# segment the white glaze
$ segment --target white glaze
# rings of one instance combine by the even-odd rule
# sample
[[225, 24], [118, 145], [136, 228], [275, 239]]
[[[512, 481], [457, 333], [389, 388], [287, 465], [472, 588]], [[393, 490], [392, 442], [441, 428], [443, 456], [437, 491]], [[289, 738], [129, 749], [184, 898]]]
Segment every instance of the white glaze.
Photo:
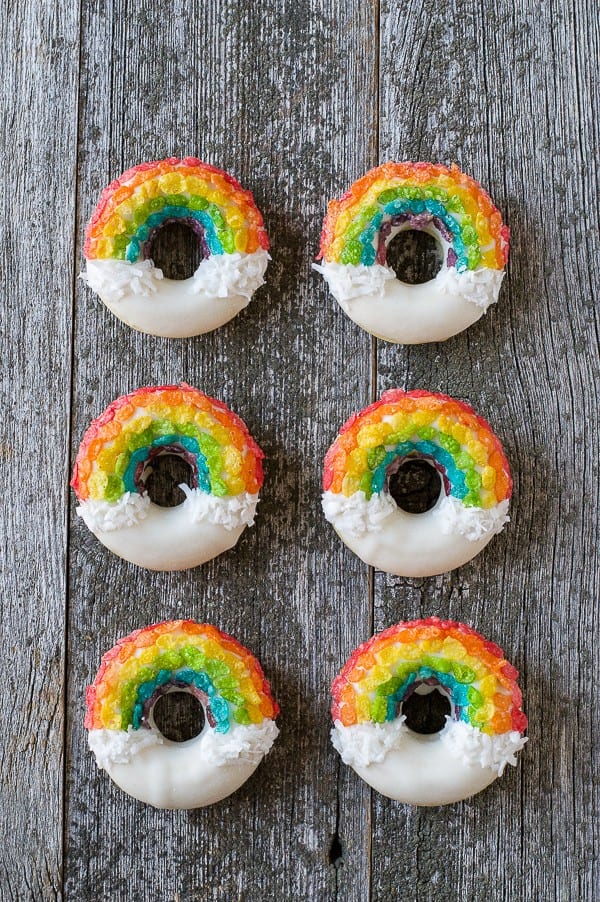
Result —
[[439, 523], [442, 532], [447, 535], [459, 534], [471, 541], [477, 541], [487, 535], [494, 535], [499, 533], [510, 519], [508, 515], [509, 503], [508, 498], [490, 508], [467, 507], [458, 499], [452, 496], [447, 496], [440, 499], [434, 510], [434, 514]]
[[247, 492], [232, 496], [225, 496], [219, 497], [197, 489], [192, 489], [184, 483], [180, 487], [186, 496], [186, 503], [192, 522], [196, 523], [207, 520], [217, 525], [221, 525], [230, 530], [234, 529], [241, 525], [248, 526], [254, 525], [254, 518], [259, 497], [258, 493], [252, 494]]
[[388, 520], [397, 508], [396, 503], [387, 492], [374, 493], [368, 501], [363, 491], [358, 491], [349, 496], [328, 491], [322, 494], [322, 506], [326, 519], [333, 525], [336, 530], [341, 530], [358, 537], [368, 531], [379, 532], [386, 528]]
[[501, 777], [507, 765], [515, 766], [517, 762], [516, 755], [524, 747], [528, 740], [517, 731], [512, 731], [505, 733], [494, 735], [487, 734], [467, 723], [462, 721], [451, 721], [448, 717], [445, 729], [440, 734], [440, 741], [451, 756], [466, 763], [492, 769]]
[[396, 278], [395, 273], [389, 267], [376, 264], [369, 266], [360, 264], [354, 265], [323, 261], [323, 264], [313, 264], [312, 268], [321, 274], [327, 282], [331, 292], [345, 312], [349, 314], [350, 302], [360, 297], [383, 298], [385, 291], [385, 283]]
[[398, 748], [409, 731], [404, 722], [404, 715], [400, 715], [395, 720], [381, 724], [368, 722], [356, 724], [348, 727], [344, 726], [339, 720], [335, 722], [330, 734], [332, 743], [344, 762], [351, 766], [365, 766], [375, 763], [381, 763], [392, 749]]
[[244, 726], [232, 723], [228, 734], [218, 734], [205, 723], [202, 733], [187, 742], [175, 743], [160, 735], [156, 728], [123, 731], [91, 730], [88, 735], [89, 746], [94, 753], [99, 767], [106, 770], [113, 781], [130, 796], [158, 808], [175, 809], [191, 809], [214, 804], [237, 790], [251, 775], [272, 746], [279, 732], [274, 720], [265, 719], [261, 724]]
[[264, 283], [264, 276], [270, 257], [266, 250], [260, 249], [251, 254], [238, 253], [214, 255], [202, 261], [192, 278], [180, 281], [165, 279], [161, 270], [156, 268], [151, 260], [130, 263], [116, 260], [88, 260], [82, 277], [119, 319], [134, 328], [145, 333], [174, 338], [195, 336], [217, 328], [230, 320], [248, 304], [255, 290]]
[[426, 283], [411, 285], [399, 281], [392, 270], [378, 264], [368, 267], [325, 262], [316, 268], [325, 277], [333, 295], [349, 317], [362, 328], [377, 337], [393, 343], [414, 344], [446, 340], [475, 323], [498, 298], [504, 272], [487, 268], [460, 273], [444, 264], [434, 279]]
[[452, 721], [448, 717], [445, 728], [438, 734], [429, 737], [415, 733], [402, 725], [399, 729], [394, 722], [383, 724], [362, 724], [346, 727], [336, 720], [332, 733], [332, 742], [343, 758], [367, 783], [383, 795], [401, 802], [421, 806], [433, 806], [450, 804], [473, 796], [492, 783], [502, 772], [507, 764], [516, 765], [516, 754], [524, 745], [527, 740], [516, 731], [498, 736], [487, 736], [468, 724]]
[[81, 517], [92, 532], [99, 530], [111, 531], [139, 525], [147, 517], [151, 503], [148, 494], [142, 495], [135, 492], [126, 492], [115, 502], [91, 499], [80, 503], [75, 512]]
[[[136, 496], [130, 495], [130, 502], [138, 513], [138, 519], [131, 525], [121, 525], [116, 528], [111, 518], [111, 502], [85, 501], [76, 510], [88, 527], [106, 547], [125, 560], [147, 569], [171, 571], [187, 569], [201, 565], [234, 546], [247, 525], [252, 525], [258, 496], [246, 493], [237, 496], [220, 498], [196, 490], [192, 491], [186, 486], [188, 497], [184, 503], [174, 508], [162, 508], [149, 501], [140, 506]], [[127, 509], [127, 502], [121, 499], [113, 505], [119, 508], [119, 523], [124, 516], [123, 508]]]
[[344, 543], [364, 562], [378, 569], [395, 575], [407, 577], [425, 577], [447, 572], [463, 565], [476, 556], [501, 529], [507, 520], [508, 500], [491, 509], [467, 508], [455, 499], [441, 495], [435, 507], [423, 514], [413, 514], [402, 511], [388, 495], [379, 499], [371, 512], [373, 497], [367, 502], [363, 491], [348, 497], [325, 491], [322, 502], [324, 513]]

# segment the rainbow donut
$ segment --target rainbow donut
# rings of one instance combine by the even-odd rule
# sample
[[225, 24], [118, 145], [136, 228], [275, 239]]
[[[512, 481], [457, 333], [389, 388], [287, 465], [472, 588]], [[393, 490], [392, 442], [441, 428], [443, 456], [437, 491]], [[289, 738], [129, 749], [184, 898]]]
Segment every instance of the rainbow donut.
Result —
[[[262, 284], [269, 257], [269, 242], [262, 218], [250, 192], [243, 189], [235, 179], [221, 170], [190, 157], [143, 163], [128, 170], [105, 189], [87, 227], [84, 253], [87, 263], [83, 278], [117, 317], [137, 330], [166, 337], [186, 337], [210, 331], [229, 321], [248, 304], [255, 290]], [[181, 281], [166, 279], [151, 259], [153, 240], [161, 226], [175, 221], [188, 225], [197, 235], [203, 258], [193, 277]]]
[[[353, 184], [340, 200], [330, 201], [322, 232], [319, 258], [324, 263], [314, 266], [325, 278], [333, 295], [349, 317], [365, 330], [387, 341], [408, 344], [445, 340], [476, 322], [497, 299], [508, 256], [509, 231], [489, 196], [475, 180], [464, 174], [454, 165], [450, 167], [438, 164], [389, 162], [373, 169]], [[386, 265], [387, 246], [400, 231], [423, 230], [432, 235], [442, 248], [443, 264], [435, 278], [423, 284], [409, 285], [398, 280], [394, 271]]]
[[[161, 623], [138, 630], [120, 641], [105, 655], [93, 685], [87, 688], [85, 727], [89, 730], [88, 741], [99, 767], [105, 770], [116, 784], [131, 796], [158, 808], [189, 809], [213, 804], [234, 792], [247, 780], [270, 749], [279, 732], [274, 720], [279, 711], [258, 661], [244, 646], [215, 627], [188, 620], [176, 620]], [[195, 738], [181, 743], [172, 742], [161, 734], [153, 719], [154, 705], [161, 696], [173, 692], [193, 694], [200, 702], [204, 711], [204, 727]]]
[[[262, 463], [263, 454], [241, 419], [223, 404], [186, 384], [177, 386], [141, 388], [114, 401], [101, 416], [90, 425], [79, 448], [71, 483], [80, 502], [77, 511], [88, 527], [107, 548], [128, 561], [153, 570], [179, 570], [198, 566], [234, 546], [246, 526], [253, 525], [259, 490], [263, 482]], [[177, 456], [189, 463], [193, 486], [179, 486], [187, 496], [181, 505], [170, 508], [161, 507], [151, 501], [146, 489], [146, 482], [156, 458], [164, 455]]]
[[[366, 563], [392, 574], [413, 577], [429, 576], [449, 571], [471, 560], [507, 522], [512, 483], [509, 467], [500, 442], [487, 423], [467, 404], [443, 395], [420, 390], [411, 391], [389, 390], [378, 401], [352, 417], [344, 424], [325, 458], [322, 504], [325, 515], [345, 544]], [[436, 489], [429, 509], [419, 513], [406, 512], [393, 496], [404, 466], [418, 462], [436, 481]]]
[[523, 736], [528, 720], [521, 709], [522, 697], [516, 682], [519, 673], [504, 659], [501, 649], [464, 624], [432, 618], [400, 623], [372, 637], [354, 652], [332, 685], [333, 745], [347, 763], [374, 789], [390, 798], [410, 804], [424, 806], [450, 804], [478, 793], [502, 774], [506, 764], [516, 765], [516, 755], [528, 740]]

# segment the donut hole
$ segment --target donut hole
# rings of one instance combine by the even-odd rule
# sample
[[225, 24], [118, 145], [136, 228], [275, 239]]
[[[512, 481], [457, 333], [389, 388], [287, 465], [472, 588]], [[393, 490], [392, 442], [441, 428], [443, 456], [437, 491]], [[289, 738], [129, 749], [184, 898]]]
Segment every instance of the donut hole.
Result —
[[166, 222], [158, 228], [150, 239], [145, 256], [151, 259], [156, 267], [161, 269], [165, 278], [173, 280], [184, 280], [192, 277], [205, 255], [198, 234], [190, 224], [176, 220]]
[[408, 458], [402, 462], [395, 472], [389, 476], [388, 492], [400, 509], [408, 513], [419, 514], [429, 511], [436, 505], [442, 491], [442, 478], [436, 467], [427, 460], [420, 458]]
[[450, 700], [442, 689], [421, 684], [402, 704], [401, 712], [405, 717], [405, 724], [412, 732], [422, 735], [432, 735], [440, 732], [445, 726], [447, 717], [451, 716], [452, 708]]
[[443, 262], [443, 251], [440, 242], [428, 232], [415, 229], [407, 229], [401, 231], [389, 241], [386, 250], [386, 265], [393, 270], [398, 280], [407, 284], [422, 284], [434, 279], [442, 268]]
[[156, 727], [165, 738], [173, 742], [185, 742], [198, 736], [204, 728], [205, 718], [204, 708], [200, 700], [190, 693], [182, 690], [170, 692], [159, 697], [152, 709], [152, 718]]
[[161, 507], [176, 507], [184, 502], [186, 495], [180, 487], [182, 483], [194, 488], [194, 473], [191, 464], [179, 454], [172, 452], [158, 455], [147, 464], [141, 481], [152, 502]]

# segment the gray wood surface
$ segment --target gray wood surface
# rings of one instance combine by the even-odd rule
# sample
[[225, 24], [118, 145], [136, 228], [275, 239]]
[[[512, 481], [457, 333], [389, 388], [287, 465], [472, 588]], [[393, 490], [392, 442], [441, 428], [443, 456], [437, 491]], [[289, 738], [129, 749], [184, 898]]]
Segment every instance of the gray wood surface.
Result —
[[[487, 0], [346, 2], [295, 0], [263, 5], [237, 0], [26, 2], [0, 8], [3, 178], [0, 256], [3, 285], [0, 463], [5, 496], [2, 552], [0, 858], [0, 899], [139, 900], [538, 900], [600, 899], [598, 800], [598, 381], [598, 111], [599, 18], [596, 0]], [[403, 618], [434, 614], [465, 620], [500, 643], [521, 671], [531, 738], [517, 768], [469, 803], [418, 811], [373, 795], [328, 744], [330, 682], [352, 649], [374, 631]], [[83, 693], [106, 649], [135, 627], [178, 615], [209, 620], [236, 636], [260, 657], [282, 707], [281, 736], [270, 757], [238, 794], [207, 811], [160, 813], [124, 796], [93, 764], [83, 727]], [[319, 512], [321, 457], [346, 416], [392, 385], [442, 390], [468, 400], [493, 423], [505, 444], [516, 479], [511, 525], [477, 560], [452, 575], [405, 581], [370, 571], [340, 545]], [[221, 398], [242, 415], [267, 454], [265, 487], [257, 523], [231, 552], [197, 571], [172, 574], [146, 573], [110, 555], [76, 518], [66, 479], [84, 429], [116, 396], [141, 385], [183, 379]], [[499, 305], [469, 331], [443, 344], [403, 349], [372, 340], [346, 319], [311, 268], [326, 203], [372, 165], [387, 159], [454, 160], [488, 187], [512, 229], [511, 262]], [[212, 335], [182, 341], [140, 336], [116, 320], [78, 280], [84, 227], [103, 186], [131, 164], [172, 154], [195, 154], [230, 171], [255, 193], [274, 246], [267, 284], [238, 318]]]

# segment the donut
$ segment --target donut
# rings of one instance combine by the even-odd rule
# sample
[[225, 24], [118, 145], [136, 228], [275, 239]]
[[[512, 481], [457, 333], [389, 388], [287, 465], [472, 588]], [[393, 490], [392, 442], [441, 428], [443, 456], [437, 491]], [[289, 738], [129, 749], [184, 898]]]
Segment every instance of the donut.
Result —
[[[71, 483], [79, 501], [77, 513], [105, 546], [125, 560], [152, 570], [179, 570], [198, 566], [234, 546], [246, 526], [253, 525], [259, 490], [263, 480], [262, 463], [263, 453], [240, 418], [219, 401], [186, 384], [141, 388], [114, 401], [100, 417], [93, 421], [85, 434], [77, 455]], [[145, 488], [157, 458], [164, 455], [181, 457], [190, 467], [192, 485], [180, 485], [186, 497], [182, 504], [169, 508], [154, 503]]]
[[[325, 278], [333, 295], [348, 316], [366, 331], [389, 342], [412, 344], [445, 340], [475, 323], [498, 298], [509, 248], [509, 231], [489, 196], [479, 184], [456, 167], [430, 163], [390, 162], [373, 169], [353, 184], [340, 200], [330, 201], [322, 232], [319, 257], [323, 262], [315, 267]], [[425, 231], [436, 239], [442, 251], [443, 263], [435, 278], [422, 284], [404, 284], [386, 264], [388, 244], [400, 231]]]
[[[279, 732], [274, 720], [279, 712], [258, 660], [241, 644], [215, 627], [190, 620], [172, 620], [145, 627], [120, 640], [103, 658], [94, 682], [87, 690], [85, 726], [88, 731], [88, 742], [98, 764], [126, 794], [157, 808], [190, 809], [213, 804], [234, 792], [247, 780], [270, 749]], [[204, 726], [197, 736], [185, 742], [173, 742], [161, 734], [154, 720], [153, 709], [159, 698], [172, 692], [189, 693], [198, 699], [204, 711]]]
[[516, 765], [516, 755], [526, 743], [527, 719], [521, 708], [523, 698], [516, 682], [518, 671], [505, 660], [502, 650], [465, 624], [433, 618], [399, 623], [376, 635], [356, 649], [332, 684], [332, 743], [341, 756], [370, 786], [391, 799], [419, 806], [443, 805], [459, 801], [480, 792], [502, 774], [507, 764]]
[[[82, 277], [118, 318], [139, 331], [165, 337], [187, 337], [211, 331], [229, 321], [248, 304], [255, 290], [262, 284], [269, 257], [269, 240], [259, 211], [250, 192], [243, 189], [232, 176], [195, 158], [173, 158], [140, 164], [128, 170], [104, 189], [87, 227], [84, 249], [86, 268]], [[202, 255], [201, 263], [191, 278], [179, 281], [165, 278], [151, 259], [153, 240], [163, 225], [174, 222], [187, 224], [197, 236]]]
[[[344, 424], [325, 458], [322, 504], [325, 515], [345, 544], [366, 563], [395, 575], [411, 577], [431, 576], [457, 568], [473, 558], [508, 521], [508, 509], [512, 488], [509, 466], [500, 443], [487, 422], [467, 404], [444, 395], [421, 390], [405, 392], [396, 389], [385, 392], [380, 400], [354, 415]], [[429, 508], [418, 512], [406, 511], [399, 503], [396, 489], [407, 465], [416, 465], [435, 481]]]

